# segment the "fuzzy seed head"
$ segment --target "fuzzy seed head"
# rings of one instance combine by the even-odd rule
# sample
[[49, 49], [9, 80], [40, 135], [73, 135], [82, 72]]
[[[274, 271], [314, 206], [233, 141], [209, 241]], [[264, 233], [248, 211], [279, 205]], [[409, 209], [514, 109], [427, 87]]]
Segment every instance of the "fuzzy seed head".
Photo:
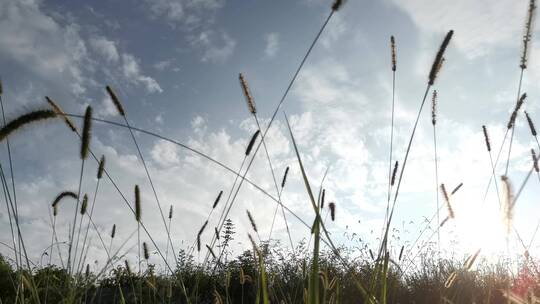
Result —
[[71, 191], [63, 191], [65, 192], [61, 192], [54, 200], [52, 204], [52, 207], [56, 207], [58, 204], [63, 198], [70, 197], [74, 199], [76, 199], [78, 198], [77, 194]]
[[332, 221], [335, 221], [335, 211], [336, 207], [334, 202], [330, 202], [329, 205], [330, 213]]
[[402, 246], [400, 250], [399, 257], [398, 256], [398, 261], [401, 261], [404, 250], [404, 246]]
[[393, 35], [390, 37], [391, 51], [391, 55], [392, 67], [392, 71], [396, 71], [396, 62], [397, 64], [396, 57], [396, 50], [395, 39]]
[[249, 219], [250, 223], [252, 227], [255, 232], [258, 232], [258, 230], [255, 222], [250, 212], [248, 211], [250, 210], [246, 210], [247, 215]]
[[324, 207], [325, 201], [325, 189], [322, 190], [321, 199], [321, 206], [320, 204], [321, 211]]
[[143, 242], [143, 248], [144, 256], [145, 260], [148, 260], [149, 258], [149, 253], [148, 246], [146, 242]]
[[127, 272], [130, 277], [132, 273], [131, 270], [128, 260], [125, 260], [125, 267]]
[[114, 239], [116, 232], [116, 224], [113, 224], [112, 230], [111, 233], [111, 238]]
[[0, 130], [0, 141], [2, 141], [8, 136], [15, 131], [28, 124], [39, 121], [54, 118], [57, 116], [56, 112], [52, 110], [36, 110], [20, 116], [4, 125]]
[[249, 155], [253, 147], [256, 140], [260, 133], [260, 130], [257, 130], [253, 135], [246, 149], [245, 154], [247, 156]]
[[198, 233], [199, 236], [202, 235], [202, 234], [204, 231], [208, 223], [208, 220], [207, 220], [200, 229]]
[[463, 186], [463, 182], [462, 181], [459, 185], [454, 188], [454, 189], [451, 193], [451, 195], [453, 195]]
[[487, 151], [489, 152], [491, 151], [491, 147], [489, 137], [486, 126], [484, 124], [482, 127], [485, 140]]
[[57, 207], [59, 206], [55, 205], [53, 207], [53, 216], [56, 217], [58, 213], [58, 209]]
[[171, 220], [173, 215], [173, 205], [171, 205], [169, 210], [169, 214], [168, 216], [169, 220]]
[[77, 130], [74, 123], [72, 121], [65, 113], [60, 107], [60, 106], [47, 96], [45, 96], [45, 98], [47, 102], [53, 109], [56, 113], [57, 115], [61, 116], [66, 124], [73, 132], [77, 132]]
[[429, 85], [433, 85], [440, 70], [441, 64], [443, 60], [444, 54], [447, 47], [453, 35], [453, 30], [450, 30], [446, 35], [437, 53], [434, 61], [428, 78], [428, 83]]
[[125, 116], [125, 112], [124, 109], [117, 96], [110, 86], [106, 86], [106, 90], [108, 93], [112, 101], [120, 115]]
[[289, 167], [288, 165], [283, 176], [281, 186], [283, 189], [286, 183], [287, 178], [289, 171]]
[[537, 136], [537, 132], [535, 128], [534, 124], [527, 111], [525, 111], [526, 118], [532, 135], [535, 137]]
[[536, 9], [535, 0], [530, 0], [529, 5], [525, 27], [523, 38], [523, 43], [522, 54], [520, 62], [520, 69], [526, 69], [527, 67], [528, 54], [533, 31], [534, 29], [534, 22]]
[[86, 193], [83, 197], [83, 200], [81, 205], [80, 214], [83, 215], [86, 213], [87, 209], [88, 201], [88, 197]]
[[135, 215], [136, 221], [140, 223], [141, 219], [142, 211], [141, 206], [141, 202], [139, 186], [137, 184], [135, 187], [134, 193], [135, 191]]
[[432, 100], [432, 125], [434, 126], [436, 125], [437, 111], [436, 113], [437, 107], [437, 91], [435, 90], [433, 91]]
[[535, 149], [531, 149], [531, 153], [534, 167], [534, 169], [538, 174], [539, 170], [538, 159], [536, 154], [534, 150]]
[[525, 94], [524, 92], [521, 97], [518, 100], [514, 109], [512, 113], [509, 121], [507, 125], [507, 128], [510, 129], [514, 126], [517, 115], [524, 102], [524, 101], [527, 96], [526, 92]]
[[86, 159], [88, 155], [88, 151], [90, 143], [91, 137], [92, 114], [92, 109], [89, 105], [86, 110], [84, 118], [84, 122], [82, 134], [81, 149], [81, 159]]
[[97, 175], [97, 178], [100, 179], [102, 178], [105, 164], [105, 157], [106, 156], [102, 155], [99, 163]]
[[215, 228], [215, 235], [217, 240], [219, 240], [220, 239], [219, 232], [216, 226]]
[[474, 264], [481, 250], [482, 249], [478, 249], [475, 253], [466, 260], [465, 265], [464, 265], [466, 270], [470, 270]]
[[217, 206], [223, 194], [223, 191], [221, 190], [216, 198], [212, 207], [212, 209], [215, 209]]
[[345, 0], [335, 0], [331, 7], [333, 11], [338, 11], [343, 4], [344, 4]]
[[250, 113], [252, 114], [256, 114], [256, 109], [254, 100], [244, 76], [241, 72], [239, 75], [240, 84], [247, 103], [248, 108]]
[[391, 186], [394, 186], [397, 173], [399, 165], [398, 161], [396, 161], [393, 169], [391, 180]]
[[455, 217], [455, 215], [451, 204], [450, 199], [445, 186], [444, 184], [441, 184], [440, 188], [446, 203], [448, 211], [449, 217], [449, 218], [454, 219]]

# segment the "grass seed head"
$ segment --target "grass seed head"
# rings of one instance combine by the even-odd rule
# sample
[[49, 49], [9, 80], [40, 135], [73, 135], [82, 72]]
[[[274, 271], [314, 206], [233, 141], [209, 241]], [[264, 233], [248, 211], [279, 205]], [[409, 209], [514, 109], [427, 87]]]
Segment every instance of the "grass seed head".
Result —
[[533, 31], [534, 29], [534, 22], [536, 9], [535, 0], [530, 0], [524, 32], [523, 39], [522, 53], [520, 61], [520, 69], [526, 69], [527, 67], [528, 54]]
[[514, 126], [517, 115], [524, 102], [524, 101], [527, 96], [526, 92], [525, 94], [524, 92], [518, 100], [514, 109], [512, 113], [509, 121], [507, 125], [507, 128], [510, 129]]
[[462, 181], [459, 185], [454, 188], [454, 191], [453, 189], [450, 195], [454, 195], [463, 185], [463, 183]]
[[173, 216], [173, 205], [170, 205], [169, 213], [168, 217], [170, 221], [171, 220]]
[[344, 4], [345, 0], [335, 0], [331, 7], [333, 11], [338, 11], [341, 7]]
[[396, 161], [393, 169], [391, 180], [391, 186], [394, 186], [397, 173], [399, 165], [398, 161]]
[[78, 198], [77, 194], [71, 191], [64, 191], [57, 195], [57, 197], [53, 200], [52, 207], [56, 207], [58, 204], [63, 198], [70, 197], [74, 199], [76, 199]]
[[250, 140], [250, 141], [246, 149], [245, 154], [247, 156], [249, 155], [253, 147], [256, 140], [260, 133], [260, 130], [257, 130], [253, 135]]
[[325, 189], [322, 190], [321, 199], [321, 209], [325, 208], [324, 207], [325, 199]]
[[135, 191], [135, 218], [137, 222], [140, 222], [142, 213], [141, 202], [139, 186], [137, 184], [135, 187], [134, 193]]
[[144, 256], [145, 260], [148, 260], [149, 258], [149, 253], [148, 246], [146, 242], [143, 242], [143, 248]]
[[537, 132], [535, 128], [534, 124], [527, 111], [525, 111], [526, 118], [532, 135], [535, 137], [537, 136]]
[[486, 126], [484, 124], [482, 127], [485, 140], [486, 147], [488, 152], [492, 151], [491, 150], [490, 140], [489, 137]]
[[244, 76], [241, 72], [239, 75], [240, 84], [245, 97], [249, 112], [252, 114], [256, 114], [256, 108], [253, 96], [252, 95], [246, 80]]
[[536, 154], [534, 150], [535, 149], [531, 149], [531, 154], [533, 162], [534, 169], [538, 174], [539, 170], [538, 159]]
[[442, 65], [442, 63], [445, 51], [453, 35], [453, 30], [450, 30], [446, 35], [437, 53], [429, 74], [428, 81], [428, 85], [433, 85], [439, 72]]
[[106, 156], [102, 155], [100, 160], [97, 174], [97, 178], [100, 179], [102, 178], [105, 164], [105, 157]]
[[437, 111], [437, 91], [435, 90], [433, 91], [432, 100], [432, 125], [435, 126], [436, 124], [437, 114], [436, 109]]
[[57, 115], [61, 116], [66, 124], [73, 132], [77, 132], [77, 130], [74, 123], [72, 121], [65, 113], [58, 104], [55, 103], [52, 99], [47, 96], [45, 96], [45, 98], [47, 102], [53, 109], [56, 113]]
[[250, 210], [246, 210], [247, 215], [249, 219], [250, 223], [252, 227], [255, 232], [258, 232], [258, 230], [255, 222], [254, 219], [249, 211]]
[[223, 191], [221, 190], [215, 200], [213, 204], [212, 209], [215, 209], [217, 206], [223, 194]]
[[106, 86], [106, 90], [108, 93], [112, 101], [120, 115], [125, 116], [125, 112], [124, 109], [117, 96], [110, 86]]
[[81, 159], [86, 159], [88, 155], [88, 151], [91, 139], [91, 135], [92, 115], [92, 107], [88, 106], [86, 109], [84, 118], [84, 122], [82, 134], [81, 147]]
[[111, 233], [111, 239], [114, 239], [116, 232], [116, 224], [113, 224], [112, 230]]
[[286, 183], [287, 178], [289, 171], [289, 167], [288, 165], [284, 173], [281, 184], [281, 186], [283, 189]]
[[36, 110], [20, 116], [4, 125], [0, 130], [0, 141], [3, 141], [8, 136], [15, 131], [28, 124], [39, 121], [53, 118], [57, 117], [56, 111], [50, 110]]
[[334, 202], [330, 202], [329, 205], [330, 212], [332, 221], [335, 221], [335, 211], [336, 207]]
[[83, 200], [81, 205], [80, 214], [83, 215], [86, 213], [88, 204], [88, 197], [86, 193], [83, 197]]
[[128, 260], [125, 260], [125, 267], [127, 272], [130, 277], [132, 274], [130, 266]]
[[392, 71], [396, 71], [396, 62], [397, 64], [396, 57], [396, 50], [395, 39], [393, 35], [390, 37], [391, 51], [391, 55], [392, 67]]
[[453, 219], [455, 218], [455, 214], [451, 204], [450, 199], [445, 186], [444, 184], [441, 184], [440, 188], [444, 198], [447, 206], [448, 212], [450, 218]]

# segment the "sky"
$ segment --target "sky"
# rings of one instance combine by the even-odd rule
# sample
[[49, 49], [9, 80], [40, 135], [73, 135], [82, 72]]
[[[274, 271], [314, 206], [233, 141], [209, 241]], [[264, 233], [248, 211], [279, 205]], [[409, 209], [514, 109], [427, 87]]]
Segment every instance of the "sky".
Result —
[[[336, 243], [358, 249], [355, 254], [363, 255], [377, 246], [387, 203], [392, 84], [389, 38], [396, 37], [397, 57], [393, 161], [402, 162], [433, 59], [446, 32], [452, 28], [455, 33], [445, 55], [446, 60], [434, 87], [438, 91], [437, 138], [439, 182], [451, 189], [463, 182], [463, 186], [451, 199], [457, 218], [441, 228], [441, 247], [446, 254], [468, 255], [480, 248], [487, 255], [506, 250], [504, 230], [494, 187], [483, 200], [492, 171], [482, 132], [482, 124], [488, 127], [494, 152], [498, 151], [516, 100], [523, 29], [529, 1], [410, 0], [348, 1], [331, 19], [301, 71], [265, 139], [278, 183], [287, 166], [291, 169], [282, 196], [283, 203], [308, 224], [314, 217], [284, 118], [286, 112], [312, 186], [317, 192], [326, 169], [326, 201], [337, 204], [336, 221], [326, 221]], [[124, 105], [130, 125], [161, 134], [202, 152], [238, 171], [248, 142], [257, 127], [248, 110], [238, 82], [238, 73], [244, 73], [256, 103], [260, 122], [265, 127], [302, 58], [330, 11], [331, 1], [318, 0], [273, 1], [181, 0], [125, 1], [113, 0], [83, 1], [0, 0], [0, 73], [4, 89], [3, 100], [7, 121], [33, 109], [45, 108], [44, 95], [52, 98], [68, 113], [83, 114], [87, 106], [93, 106], [95, 117], [123, 123], [104, 88], [112, 85]], [[10, 136], [21, 228], [30, 257], [36, 262], [51, 243], [50, 203], [59, 192], [77, 189], [80, 169], [79, 140], [59, 120], [30, 126]], [[220, 212], [236, 176], [191, 152], [168, 142], [135, 132], [164, 212], [175, 206], [171, 229], [175, 250], [191, 247], [220, 190], [225, 194], [201, 239], [203, 244], [209, 243]], [[412, 244], [436, 210], [437, 187], [435, 176], [431, 100], [428, 96], [412, 146], [396, 206], [391, 242], [394, 253], [404, 244], [409, 252], [417, 250]], [[151, 187], [128, 130], [94, 122], [91, 149], [97, 155], [106, 155], [106, 168], [132, 205], [134, 184], [141, 186], [144, 222], [162, 251], [167, 246], [164, 228]], [[96, 202], [93, 219], [107, 241], [112, 224], [118, 226], [113, 248], [117, 248], [138, 228], [133, 216], [109, 181], [103, 179], [95, 196], [97, 164], [87, 161], [81, 190]], [[252, 212], [262, 239], [267, 240], [276, 204], [251, 186], [243, 184], [229, 217], [237, 226], [233, 248], [237, 251], [248, 248], [247, 232], [252, 231], [245, 210]], [[508, 176], [517, 191], [531, 165], [530, 148], [539, 148], [531, 135], [522, 111], [517, 120]], [[537, 204], [540, 177], [532, 175], [514, 209], [514, 225], [527, 244], [531, 240], [538, 219]], [[537, 84], [540, 79], [540, 52], [535, 28], [522, 90], [528, 94], [524, 107], [534, 120], [540, 116]], [[276, 197], [276, 192], [263, 148], [246, 177]], [[56, 225], [60, 239], [66, 239], [75, 205], [67, 202], [60, 207]], [[287, 213], [294, 243], [309, 240], [310, 230]], [[4, 200], [0, 208], [0, 242], [11, 244], [9, 220]], [[92, 260], [102, 264], [106, 256], [95, 234], [90, 232]], [[286, 248], [288, 240], [282, 215], [277, 216], [273, 236]], [[135, 238], [128, 241], [128, 259], [135, 259]], [[7, 166], [7, 149], [2, 145], [0, 156], [3, 167]], [[514, 234], [510, 239], [517, 253], [522, 252]], [[4, 244], [0, 248], [2, 255], [14, 256]], [[153, 246], [151, 262], [160, 263]], [[505, 172], [503, 166], [497, 167], [497, 177]], [[440, 221], [448, 215], [443, 206]], [[421, 239], [434, 235], [429, 230]], [[539, 250], [534, 243], [530, 252]]]

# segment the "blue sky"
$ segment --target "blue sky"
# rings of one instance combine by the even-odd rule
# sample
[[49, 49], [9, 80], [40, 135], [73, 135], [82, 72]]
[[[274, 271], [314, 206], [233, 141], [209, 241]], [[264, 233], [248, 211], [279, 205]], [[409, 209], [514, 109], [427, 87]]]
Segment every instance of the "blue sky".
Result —
[[[500, 145], [516, 96], [523, 25], [529, 1], [397, 1], [348, 1], [330, 21], [283, 106], [289, 116], [313, 185], [318, 185], [326, 168], [330, 168], [325, 185], [329, 200], [337, 202], [338, 222], [328, 224], [336, 239], [349, 245], [342, 233], [355, 233], [369, 244], [378, 236], [386, 203], [391, 87], [389, 36], [394, 35], [397, 41], [396, 130], [394, 157], [401, 161], [434, 55], [446, 31], [455, 30], [436, 89], [439, 93], [438, 137], [440, 180], [452, 188], [463, 181], [464, 186], [453, 199], [458, 218], [441, 231], [444, 245], [456, 238], [462, 245], [457, 247], [460, 255], [482, 247], [497, 252], [499, 237], [492, 234], [500, 223], [495, 192], [491, 191], [485, 204], [480, 203], [491, 171], [480, 127], [487, 124], [494, 148]], [[121, 122], [104, 89], [106, 84], [113, 86], [122, 100], [132, 125], [167, 135], [200, 150], [238, 170], [246, 144], [256, 127], [246, 107], [238, 82], [238, 72], [243, 72], [250, 84], [261, 120], [266, 124], [305, 51], [328, 14], [331, 2], [319, 0], [279, 1], [173, 0], [141, 1], [74, 1], [4, 0], [0, 2], [0, 72], [4, 86], [7, 119], [44, 105], [44, 95], [54, 98], [67, 112], [82, 113], [87, 105], [92, 105], [96, 116]], [[61, 123], [43, 123], [11, 136], [16, 179], [23, 228], [32, 256], [38, 257], [51, 239], [47, 207], [58, 192], [76, 187], [79, 173], [78, 142]], [[151, 137], [137, 134], [163, 206], [175, 205], [174, 240], [183, 247], [192, 242], [219, 190], [229, 191], [234, 176], [187, 151]], [[394, 248], [415, 239], [425, 217], [431, 217], [435, 209], [435, 190], [430, 106], [425, 106], [397, 204], [395, 226], [400, 232]], [[131, 198], [134, 184], [140, 184], [143, 193], [145, 221], [162, 247], [166, 247], [162, 224], [143, 169], [127, 131], [96, 123], [92, 144], [93, 152], [106, 155], [109, 172], [118, 179], [122, 191]], [[281, 112], [268, 137], [270, 155], [279, 178], [288, 165], [292, 170], [282, 200], [309, 223], [313, 217]], [[245, 247], [249, 225], [244, 209], [251, 210], [263, 234], [267, 236], [275, 204], [250, 187], [243, 187], [231, 217], [238, 226], [237, 248]], [[104, 182], [97, 198], [95, 221], [105, 233], [116, 222], [119, 238], [128, 236], [137, 225], [111, 186]], [[518, 119], [509, 177], [517, 188], [531, 163], [529, 152], [534, 143], [522, 114]], [[535, 177], [527, 186], [515, 209], [515, 226], [529, 240], [536, 223], [537, 206], [533, 194], [539, 189]], [[537, 103], [540, 68], [537, 43], [533, 42], [522, 89], [529, 94], [524, 108], [534, 117], [540, 117]], [[264, 155], [260, 152], [248, 176], [270, 192], [275, 193]], [[95, 163], [87, 166], [83, 190], [91, 195], [95, 185]], [[0, 208], [1, 241], [10, 243], [7, 213]], [[291, 219], [294, 241], [309, 237], [309, 231]], [[71, 205], [61, 210], [60, 233], [66, 233]], [[283, 221], [278, 216], [276, 238], [287, 241]], [[94, 235], [91, 250], [98, 261], [104, 256]]]

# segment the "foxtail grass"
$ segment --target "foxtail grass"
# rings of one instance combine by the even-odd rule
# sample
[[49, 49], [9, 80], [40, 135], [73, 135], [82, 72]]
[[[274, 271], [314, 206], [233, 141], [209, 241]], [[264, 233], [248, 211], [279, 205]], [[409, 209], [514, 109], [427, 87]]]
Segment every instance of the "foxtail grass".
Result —
[[453, 35], [453, 30], [450, 30], [446, 35], [436, 55], [428, 77], [428, 82], [423, 96], [413, 128], [410, 135], [405, 155], [394, 195], [394, 197], [388, 219], [385, 224], [384, 232], [384, 236], [381, 240], [381, 244], [379, 248], [378, 256], [381, 256], [382, 252], [385, 252], [387, 247], [388, 235], [398, 197], [402, 179], [405, 171], [408, 158], [418, 123], [428, 94], [431, 87], [434, 85], [440, 70], [441, 63], [445, 52]]
[[[68, 253], [67, 267], [70, 274], [73, 272], [71, 261], [72, 263], [72, 257], [76, 258], [78, 253], [72, 252], [74, 237], [75, 239], [75, 229], [78, 215], [81, 193], [83, 178], [84, 173], [85, 161], [87, 157], [90, 144], [91, 137], [92, 115], [92, 106], [87, 106], [84, 117], [82, 132], [81, 137], [81, 148], [80, 152], [81, 164], [77, 197], [78, 197], [74, 214], [73, 218], [72, 229], [70, 233], [70, 240], [69, 244]], [[73, 268], [75, 265], [73, 262]]]
[[[439, 184], [439, 169], [438, 164], [437, 141], [437, 134], [436, 130], [437, 130], [436, 126], [437, 120], [437, 92], [438, 91], [434, 90], [432, 96], [432, 108], [431, 119], [433, 134], [434, 159], [435, 186], [435, 194], [437, 218], [437, 223], [440, 223], [440, 216], [439, 211], [440, 207], [438, 186]], [[440, 246], [441, 242], [440, 231], [441, 230], [437, 229], [437, 248], [438, 252], [437, 253], [440, 261], [440, 250], [441, 252]], [[440, 63], [442, 64], [442, 60]]]
[[56, 118], [57, 116], [56, 112], [52, 110], [36, 110], [22, 115], [4, 125], [0, 130], [0, 141], [5, 140], [9, 135], [27, 125], [33, 123], [45, 120]]
[[151, 176], [146, 162], [136, 138], [131, 127], [128, 119], [127, 114], [118, 97], [109, 85], [105, 88], [117, 110], [122, 117], [127, 127], [140, 159], [151, 187], [154, 198], [158, 207], [164, 229], [166, 229], [167, 241], [171, 247], [173, 256], [176, 262], [176, 250], [174, 249], [174, 245], [172, 241], [171, 236], [160, 201], [159, 197]]

